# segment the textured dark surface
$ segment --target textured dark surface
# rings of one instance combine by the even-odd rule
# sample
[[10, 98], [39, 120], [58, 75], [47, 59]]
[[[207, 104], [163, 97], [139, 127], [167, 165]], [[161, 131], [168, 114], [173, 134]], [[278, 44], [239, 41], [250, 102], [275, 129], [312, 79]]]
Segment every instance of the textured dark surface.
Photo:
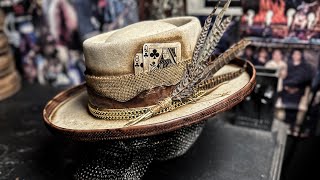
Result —
[[220, 120], [209, 121], [204, 129], [202, 134], [199, 139], [187, 153], [186, 155], [176, 159], [165, 162], [154, 163], [145, 177], [147, 179], [153, 179], [182, 180], [186, 179], [199, 180], [210, 180], [215, 179], [220, 180], [248, 180], [271, 179], [271, 164], [273, 164], [274, 151], [277, 147], [275, 139], [277, 137], [268, 132], [233, 126]]
[[[96, 146], [95, 144], [78, 144], [54, 137], [50, 133], [45, 127], [42, 120], [42, 110], [47, 101], [53, 97], [58, 91], [48, 87], [35, 86], [25, 85], [20, 93], [9, 99], [0, 103], [0, 179], [70, 179], [78, 166], [78, 162]], [[268, 132], [249, 129], [241, 127], [236, 127], [219, 120], [213, 120], [208, 122], [199, 139], [186, 154], [179, 158], [163, 162], [153, 162], [147, 172], [143, 179], [169, 179], [198, 180], [215, 179], [232, 180], [269, 179], [276, 145], [276, 136]]]
[[71, 150], [73, 146], [69, 143], [64, 142], [52, 136], [45, 127], [42, 121], [42, 114], [43, 108], [47, 101], [55, 95], [58, 91], [49, 87], [33, 86], [28, 85], [23, 87], [21, 91], [11, 98], [5, 100], [0, 102], [0, 179], [13, 179], [17, 178], [24, 179], [54, 179], [68, 173], [69, 165], [73, 162], [70, 156], [73, 155]]

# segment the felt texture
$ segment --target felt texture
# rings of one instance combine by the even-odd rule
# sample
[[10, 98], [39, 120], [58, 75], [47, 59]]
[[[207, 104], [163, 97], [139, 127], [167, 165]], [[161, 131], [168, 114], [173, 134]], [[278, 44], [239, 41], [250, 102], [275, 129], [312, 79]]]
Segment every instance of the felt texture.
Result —
[[0, 70], [0, 79], [5, 76], [6, 76], [11, 73], [15, 71], [16, 71], [15, 66], [15, 64], [13, 60], [11, 63], [10, 61], [9, 67], [6, 68], [2, 70]]
[[20, 80], [21, 82], [20, 77], [17, 71], [13, 71], [13, 72], [4, 77], [0, 78], [0, 101], [9, 97], [15, 94], [21, 87]]
[[4, 33], [5, 32], [0, 32], [0, 53], [6, 52], [8, 49], [8, 39]]
[[146, 21], [137, 23], [118, 30], [113, 31], [95, 36], [84, 41], [83, 46], [87, 71], [88, 74], [98, 76], [114, 76], [134, 74], [133, 59], [137, 53], [142, 53], [142, 48], [145, 43], [162, 43], [181, 42], [182, 61], [189, 60], [191, 59], [193, 51], [201, 29], [200, 21], [194, 17], [179, 17], [177, 18], [172, 18], [155, 21]]
[[3, 11], [0, 9], [0, 31], [4, 30], [3, 29], [5, 18], [6, 17]]
[[14, 61], [13, 60], [12, 54], [10, 53], [7, 53], [0, 55], [0, 74], [3, 70], [4, 71], [10, 67], [11, 66], [12, 66]]

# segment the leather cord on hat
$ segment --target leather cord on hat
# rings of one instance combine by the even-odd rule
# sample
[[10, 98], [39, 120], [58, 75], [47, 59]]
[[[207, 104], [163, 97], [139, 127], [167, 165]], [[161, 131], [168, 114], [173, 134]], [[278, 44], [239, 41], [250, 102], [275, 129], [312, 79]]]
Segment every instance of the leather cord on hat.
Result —
[[[193, 99], [190, 99], [189, 100], [185, 102], [179, 101], [171, 101], [171, 105], [167, 107], [162, 110], [158, 113], [155, 115], [157, 115], [172, 111], [187, 104], [192, 103], [194, 98], [195, 100], [196, 99], [203, 96], [204, 95], [206, 91], [214, 90], [217, 86], [223, 83], [231, 80], [239, 76], [244, 72], [244, 68], [240, 68], [242, 69], [236, 71], [227, 73], [213, 77], [213, 78], [209, 79], [202, 83], [197, 86], [197, 90], [193, 97]], [[97, 118], [107, 120], [125, 120], [129, 121], [147, 113], [148, 109], [152, 109], [154, 107], [152, 106], [139, 108], [121, 109], [100, 109], [94, 106], [89, 102], [88, 104], [88, 108], [90, 113]]]

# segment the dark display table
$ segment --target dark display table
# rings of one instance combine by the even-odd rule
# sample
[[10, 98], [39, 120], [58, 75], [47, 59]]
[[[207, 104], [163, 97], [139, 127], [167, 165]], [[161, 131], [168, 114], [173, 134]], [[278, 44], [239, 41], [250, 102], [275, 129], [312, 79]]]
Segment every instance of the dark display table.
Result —
[[[200, 138], [184, 156], [169, 161], [161, 162], [154, 162], [150, 167], [143, 179], [207, 180], [211, 179], [220, 180], [249, 180], [266, 179], [274, 180], [279, 179], [281, 165], [286, 139], [286, 127], [281, 123], [276, 124], [273, 132], [263, 131], [234, 126], [217, 117], [207, 123]], [[95, 144], [89, 144], [70, 142], [53, 136], [45, 127], [42, 121], [42, 110], [47, 101], [60, 91], [52, 88], [35, 85], [25, 85], [19, 93], [13, 97], [0, 103], [0, 179], [71, 179], [73, 173], [77, 167], [80, 160], [95, 147]]]

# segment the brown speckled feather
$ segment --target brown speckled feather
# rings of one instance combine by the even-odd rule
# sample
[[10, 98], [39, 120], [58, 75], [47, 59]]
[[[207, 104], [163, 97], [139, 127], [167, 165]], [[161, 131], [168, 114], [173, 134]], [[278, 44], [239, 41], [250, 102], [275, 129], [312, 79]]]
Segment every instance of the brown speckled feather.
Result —
[[225, 65], [235, 58], [238, 53], [243, 50], [246, 46], [250, 44], [251, 42], [247, 40], [243, 40], [237, 43], [215, 59], [212, 64], [208, 65], [209, 58], [213, 52], [221, 38], [231, 21], [231, 17], [227, 18], [223, 20], [224, 15], [228, 8], [232, 0], [228, 0], [221, 11], [218, 15], [211, 30], [208, 35], [208, 30], [211, 24], [212, 14], [210, 14], [203, 28], [200, 36], [197, 43], [191, 64], [187, 66], [185, 73], [180, 82], [173, 91], [171, 96], [161, 101], [155, 106], [149, 109], [149, 111], [143, 115], [137, 118], [130, 121], [126, 126], [130, 126], [138, 123], [151, 117], [156, 114], [162, 110], [170, 107], [173, 101], [178, 101], [189, 102], [190, 100], [196, 92], [198, 86], [208, 81], [209, 83], [214, 84], [215, 80], [210, 80], [215, 73]]
[[216, 11], [220, 3], [220, 1], [218, 1], [218, 3], [211, 13], [207, 18], [201, 32], [198, 40], [194, 50], [192, 62], [192, 66], [195, 67], [200, 51], [205, 43], [206, 40], [208, 35], [209, 30], [211, 26], [212, 18], [213, 18]]
[[[221, 22], [223, 19], [225, 13], [229, 6], [232, 0], [228, 0], [221, 11], [216, 18], [216, 19], [213, 26], [206, 39], [205, 43], [200, 51], [200, 55], [201, 56], [196, 59], [193, 58], [192, 66], [188, 66], [183, 78], [179, 84], [177, 85], [172, 94], [173, 99], [176, 100], [180, 100], [187, 99], [194, 93], [194, 89], [193, 87], [198, 83], [202, 81], [205, 77], [201, 75], [203, 72], [206, 66], [206, 62], [209, 58], [219, 41], [228, 25], [231, 21], [231, 18], [227, 18], [222, 24]], [[198, 41], [199, 42], [200, 38]]]

